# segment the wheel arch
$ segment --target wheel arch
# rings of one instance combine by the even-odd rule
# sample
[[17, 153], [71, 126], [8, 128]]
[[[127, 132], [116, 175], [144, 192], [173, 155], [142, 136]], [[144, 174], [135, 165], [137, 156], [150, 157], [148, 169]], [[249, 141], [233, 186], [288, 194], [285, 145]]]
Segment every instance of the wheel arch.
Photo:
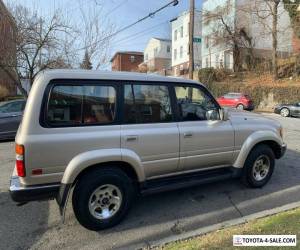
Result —
[[248, 156], [253, 149], [259, 145], [264, 144], [270, 147], [272, 150], [274, 154], [276, 159], [279, 159], [281, 156], [281, 146], [283, 143], [282, 139], [274, 132], [272, 131], [257, 131], [248, 137], [246, 141], [244, 142], [236, 160], [235, 161], [233, 165], [236, 168], [243, 168], [243, 167]]

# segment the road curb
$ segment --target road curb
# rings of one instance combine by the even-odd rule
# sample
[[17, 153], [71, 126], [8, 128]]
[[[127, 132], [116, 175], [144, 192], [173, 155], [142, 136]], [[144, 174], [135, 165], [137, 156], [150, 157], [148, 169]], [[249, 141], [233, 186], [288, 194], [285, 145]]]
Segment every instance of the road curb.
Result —
[[261, 218], [276, 214], [282, 212], [286, 211], [300, 207], [300, 202], [295, 202], [286, 205], [263, 211], [252, 214], [242, 217], [239, 218], [226, 221], [209, 226], [205, 227], [178, 235], [170, 236], [160, 240], [156, 241], [150, 242], [150, 249], [154, 248], [161, 247], [169, 243], [179, 241], [185, 240], [206, 234], [210, 232], [211, 232], [229, 227], [242, 224], [252, 220]]

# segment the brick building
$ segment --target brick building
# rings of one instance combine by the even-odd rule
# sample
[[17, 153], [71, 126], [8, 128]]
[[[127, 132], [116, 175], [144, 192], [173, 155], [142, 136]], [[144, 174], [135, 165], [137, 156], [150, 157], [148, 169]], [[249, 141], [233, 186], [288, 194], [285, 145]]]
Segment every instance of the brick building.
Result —
[[12, 79], [8, 75], [3, 69], [4, 65], [6, 65], [5, 69], [9, 71], [13, 76], [13, 72], [7, 65], [15, 65], [16, 59], [16, 53], [15, 34], [16, 26], [13, 17], [4, 4], [2, 0], [0, 0], [0, 63], [3, 67], [0, 67], [0, 92], [1, 90], [0, 97], [7, 96], [11, 96], [16, 94], [16, 87], [13, 83]]
[[113, 56], [111, 60], [112, 66], [112, 71], [122, 71], [137, 72], [139, 71], [139, 67], [138, 67], [144, 60], [144, 56], [142, 52], [130, 51], [119, 51], [121, 52], [116, 52], [114, 56]]

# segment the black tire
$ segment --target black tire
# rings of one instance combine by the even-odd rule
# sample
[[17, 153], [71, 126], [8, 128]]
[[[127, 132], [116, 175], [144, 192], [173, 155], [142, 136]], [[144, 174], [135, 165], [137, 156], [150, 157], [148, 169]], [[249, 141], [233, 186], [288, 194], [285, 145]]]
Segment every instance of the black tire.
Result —
[[[263, 144], [260, 144], [252, 149], [252, 150], [248, 156], [244, 165], [242, 177], [242, 181], [247, 187], [258, 188], [262, 187], [267, 184], [271, 177], [273, 173], [275, 165], [275, 158], [273, 150], [267, 145]], [[254, 169], [254, 165], [256, 161], [257, 160], [261, 157], [263, 157], [266, 156], [269, 160], [269, 170], [268, 172], [262, 180], [256, 180], [253, 173]]]
[[[109, 228], [121, 222], [121, 221], [126, 215], [131, 205], [135, 195], [135, 187], [132, 180], [121, 170], [116, 168], [110, 167], [100, 167], [97, 169], [95, 169], [81, 177], [78, 181], [74, 189], [72, 198], [73, 208], [76, 217], [80, 224], [84, 227], [90, 230], [97, 231]], [[112, 217], [105, 219], [99, 219], [93, 216], [90, 211], [89, 206], [90, 198], [95, 190], [104, 185], [113, 185], [118, 188], [122, 196], [122, 199], [120, 207]]]

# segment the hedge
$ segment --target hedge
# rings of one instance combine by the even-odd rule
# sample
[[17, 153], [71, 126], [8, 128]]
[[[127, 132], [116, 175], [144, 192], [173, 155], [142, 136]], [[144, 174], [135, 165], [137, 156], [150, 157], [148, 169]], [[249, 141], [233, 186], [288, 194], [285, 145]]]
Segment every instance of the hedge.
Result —
[[262, 102], [267, 100], [270, 94], [274, 95], [273, 96], [273, 103], [268, 106], [271, 106], [274, 102], [275, 104], [282, 103], [293, 103], [300, 102], [300, 85], [282, 85], [278, 84], [274, 85], [252, 84], [254, 85], [248, 84], [227, 83], [223, 83], [213, 82], [215, 83], [210, 83], [206, 85], [211, 92], [212, 92], [215, 97], [219, 97], [229, 92], [238, 92], [246, 94], [250, 96], [254, 103], [255, 107], [258, 107]]

